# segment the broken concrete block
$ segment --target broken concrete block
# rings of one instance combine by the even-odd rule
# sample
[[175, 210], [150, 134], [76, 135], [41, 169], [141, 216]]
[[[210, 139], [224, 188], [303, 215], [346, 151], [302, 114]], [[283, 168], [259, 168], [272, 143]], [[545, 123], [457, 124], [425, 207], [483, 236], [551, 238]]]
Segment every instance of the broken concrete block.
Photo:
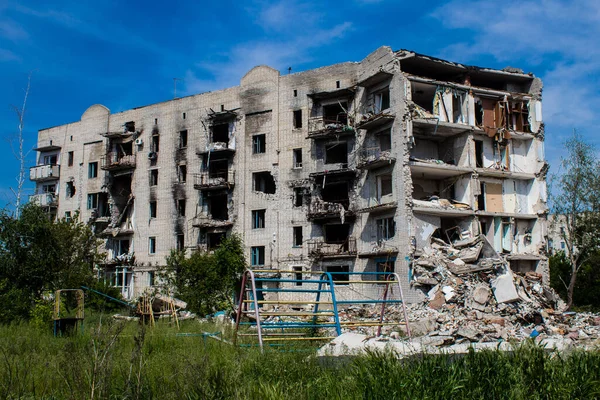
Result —
[[490, 296], [490, 292], [489, 288], [485, 285], [477, 285], [473, 291], [472, 295], [472, 299], [476, 302], [482, 305], [485, 305], [488, 301]]
[[494, 279], [491, 280], [491, 285], [494, 292], [494, 295], [498, 303], [506, 303], [515, 301], [520, 299], [513, 281], [512, 272], [508, 271], [503, 274], [498, 276]]
[[455, 294], [454, 289], [453, 287], [449, 286], [445, 286], [442, 288], [442, 292], [444, 293], [445, 300], [448, 301], [453, 298]]
[[464, 327], [458, 328], [457, 335], [464, 337], [472, 341], [476, 341], [477, 340], [478, 332], [473, 329], [468, 328]]
[[440, 290], [438, 290], [435, 294], [433, 299], [429, 301], [429, 307], [433, 308], [434, 309], [438, 309], [442, 307], [446, 302], [444, 293]]

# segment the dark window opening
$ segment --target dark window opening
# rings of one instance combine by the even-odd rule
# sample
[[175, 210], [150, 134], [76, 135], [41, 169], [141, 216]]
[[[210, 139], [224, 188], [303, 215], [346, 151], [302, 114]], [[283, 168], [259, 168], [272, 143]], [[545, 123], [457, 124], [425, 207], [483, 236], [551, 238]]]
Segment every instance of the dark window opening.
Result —
[[155, 201], [150, 201], [149, 204], [149, 212], [150, 218], [156, 218], [157, 216], [157, 202]]
[[384, 132], [380, 134], [379, 135], [379, 140], [380, 150], [383, 151], [387, 151], [391, 150], [391, 129], [390, 131], [389, 129]]
[[179, 132], [179, 148], [186, 148], [187, 146], [188, 136], [188, 132], [187, 130], [183, 130]]
[[[412, 101], [416, 104], [424, 109], [428, 112], [433, 114], [433, 102], [435, 95], [436, 89], [436, 85], [430, 85], [421, 83], [411, 82], [412, 94]], [[442, 116], [445, 108], [445, 105], [442, 100], [440, 106], [442, 110]]]
[[46, 165], [56, 165], [57, 163], [57, 155], [52, 155], [48, 156], [44, 156], [44, 160], [43, 164]]
[[75, 152], [72, 151], [68, 152], [68, 165], [69, 167], [73, 166], [74, 162], [74, 153]]
[[228, 146], [229, 142], [229, 123], [224, 123], [222, 124], [214, 125], [211, 127], [212, 137], [212, 141], [213, 143], [218, 142], [226, 143]]
[[329, 202], [340, 203], [347, 209], [349, 205], [349, 186], [348, 182], [336, 182], [328, 184], [323, 188], [321, 190], [321, 197], [323, 201]]
[[480, 182], [480, 192], [477, 196], [477, 209], [480, 211], [485, 211], [486, 207], [485, 200], [485, 184], [484, 182]]
[[65, 211], [64, 217], [65, 221], [66, 222], [70, 222], [72, 218], [71, 211]]
[[149, 254], [155, 254], [156, 252], [156, 237], [149, 237]]
[[117, 240], [115, 244], [115, 252], [117, 256], [128, 254], [130, 250], [130, 241], [126, 239], [122, 239], [124, 240]]
[[389, 108], [390, 108], [390, 96], [389, 87], [381, 91], [374, 93], [374, 108], [375, 114], [377, 114]]
[[466, 92], [458, 92], [452, 95], [452, 108], [453, 118], [452, 122], [456, 123], [460, 123], [467, 122], [467, 118], [463, 114], [463, 101], [466, 97]]
[[295, 226], [297, 227], [293, 227], [293, 246], [296, 247], [301, 247], [303, 243], [303, 231], [302, 226]]
[[212, 219], [224, 221], [228, 221], [228, 202], [226, 193], [213, 195], [208, 197], [208, 208]]
[[227, 180], [228, 176], [228, 160], [224, 159], [219, 160], [211, 160], [208, 165], [209, 178], [213, 179], [220, 178]]
[[488, 225], [486, 221], [480, 221], [480, 227], [481, 231], [480, 233], [486, 236], [487, 236], [488, 230]]
[[296, 89], [294, 89], [293, 92], [293, 96], [296, 97], [297, 97], [298, 93]]
[[293, 268], [295, 280], [296, 280], [295, 285], [298, 286], [302, 286], [303, 275], [302, 272], [302, 267], [300, 266], [294, 266]]
[[224, 104], [221, 104], [220, 106], [220, 110], [221, 112], [225, 111], [225, 109]]
[[325, 152], [325, 164], [334, 164], [341, 163], [347, 165], [348, 161], [348, 146], [347, 142], [336, 142], [338, 143], [330, 144], [326, 145]]
[[151, 151], [154, 152], [159, 152], [159, 136], [157, 135], [153, 135], [151, 138]]
[[340, 88], [340, 81], [338, 81], [340, 80], [336, 81], [336, 88]]
[[186, 182], [187, 176], [187, 165], [183, 164], [178, 166], [178, 181], [179, 183], [183, 183]]
[[483, 126], [483, 118], [484, 114], [483, 105], [481, 101], [482, 100], [476, 100], [475, 105], [475, 121], [477, 126]]
[[66, 185], [66, 196], [67, 198], [71, 198], [74, 196], [76, 191], [75, 186], [73, 181], [68, 181]]
[[186, 113], [184, 113], [186, 112], [182, 113], [182, 118], [185, 119], [186, 119]]
[[158, 170], [156, 169], [150, 171], [150, 183], [149, 181], [150, 186], [156, 186], [158, 183]]
[[88, 178], [96, 178], [98, 175], [98, 162], [90, 162], [88, 165]]
[[125, 123], [125, 132], [135, 132], [135, 123], [134, 121], [130, 121]]
[[260, 229], [265, 228], [265, 218], [266, 210], [253, 210], [252, 213], [252, 229]]
[[302, 110], [296, 110], [294, 111], [293, 112], [293, 125], [294, 129], [298, 129], [302, 128]]
[[302, 149], [300, 148], [298, 149], [293, 149], [293, 168], [302, 168]]
[[183, 251], [185, 248], [185, 238], [184, 234], [180, 233], [178, 233], [176, 239], [176, 247], [178, 251]]
[[388, 195], [392, 194], [393, 190], [392, 185], [392, 176], [391, 174], [389, 175], [382, 175], [378, 177], [378, 189], [379, 199], [380, 199], [385, 196]]
[[222, 242], [225, 239], [226, 235], [224, 232], [210, 232], [212, 233], [207, 233], [207, 249], [209, 250], [213, 250], [217, 248]]
[[185, 216], [186, 202], [186, 200], [184, 199], [180, 199], [178, 200], [177, 201], [177, 210], [178, 216], [183, 217]]
[[274, 179], [270, 172], [267, 171], [263, 172], [257, 172], [253, 173], [253, 187], [254, 191], [262, 192], [269, 194], [275, 194], [276, 190], [276, 187]]
[[296, 187], [298, 188], [294, 188], [294, 199], [293, 203], [294, 207], [299, 207], [303, 206], [304, 200], [304, 195], [305, 189], [300, 187]]
[[475, 143], [476, 168], [482, 168], [484, 167], [483, 162], [483, 141], [476, 140]]
[[99, 193], [98, 200], [98, 211], [97, 216], [100, 217], [109, 217], [110, 215], [110, 208], [108, 200], [108, 193]]
[[253, 154], [258, 154], [265, 153], [266, 151], [266, 136], [265, 134], [262, 134], [258, 135], [254, 135], [252, 138], [252, 142]]
[[158, 120], [156, 117], [154, 120], [154, 124], [157, 125], [158, 121]]
[[87, 195], [87, 209], [90, 210], [98, 208], [98, 193], [92, 193]]
[[349, 267], [348, 265], [343, 265], [339, 266], [327, 266], [325, 271], [331, 273], [332, 280], [339, 285], [349, 285], [348, 281], [350, 280]]
[[265, 264], [265, 247], [263, 246], [253, 246], [255, 247], [251, 247], [251, 265], [254, 266], [261, 266]]
[[70, 141], [73, 141], [73, 137], [72, 134], [70, 137]]
[[342, 102], [323, 106], [323, 121], [325, 125], [330, 124], [338, 124], [347, 125], [348, 120], [347, 115], [347, 109], [348, 107], [347, 102]]
[[324, 226], [325, 230], [325, 242], [329, 244], [343, 244], [348, 242], [349, 235], [350, 229], [350, 224], [329, 224]]
[[395, 222], [393, 217], [380, 219], [376, 220], [377, 226], [377, 240], [387, 240], [393, 238], [395, 234]]

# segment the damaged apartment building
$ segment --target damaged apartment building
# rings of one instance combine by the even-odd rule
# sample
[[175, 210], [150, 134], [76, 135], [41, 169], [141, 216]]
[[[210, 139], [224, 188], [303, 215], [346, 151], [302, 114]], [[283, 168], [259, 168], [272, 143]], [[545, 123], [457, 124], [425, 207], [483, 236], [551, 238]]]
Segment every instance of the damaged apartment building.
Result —
[[36, 184], [35, 200], [58, 218], [71, 218], [78, 212], [104, 241], [105, 263], [98, 269], [128, 299], [157, 284], [154, 273], [172, 250], [211, 251], [229, 234], [240, 233], [246, 247], [248, 265], [256, 269], [338, 272], [339, 281], [356, 279], [345, 272], [394, 271], [400, 275], [408, 301], [417, 301], [421, 295], [413, 284], [413, 262], [435, 242], [453, 246], [476, 241], [485, 242], [515, 270], [540, 272], [547, 277], [546, 238], [546, 170], [541, 100], [542, 83], [538, 78], [513, 68], [498, 70], [467, 66], [406, 51], [381, 47], [359, 62], [348, 62], [284, 76], [269, 66], [257, 66], [242, 77], [239, 86], [176, 99], [112, 114], [104, 105], [91, 105], [79, 121], [38, 131], [38, 165], [31, 168], [31, 178]]

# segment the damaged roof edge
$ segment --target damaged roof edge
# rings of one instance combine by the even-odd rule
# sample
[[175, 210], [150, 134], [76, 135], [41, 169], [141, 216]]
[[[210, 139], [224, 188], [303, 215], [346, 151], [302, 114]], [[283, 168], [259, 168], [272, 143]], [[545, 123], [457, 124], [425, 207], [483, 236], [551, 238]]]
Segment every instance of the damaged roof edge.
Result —
[[526, 79], [532, 79], [536, 77], [533, 73], [529, 73], [515, 72], [516, 68], [506, 67], [507, 70], [502, 70], [477, 66], [462, 64], [427, 55], [405, 49], [401, 49], [395, 52], [396, 56], [400, 59], [418, 58], [429, 61], [448, 65], [466, 70], [473, 70], [511, 77], [516, 77]]

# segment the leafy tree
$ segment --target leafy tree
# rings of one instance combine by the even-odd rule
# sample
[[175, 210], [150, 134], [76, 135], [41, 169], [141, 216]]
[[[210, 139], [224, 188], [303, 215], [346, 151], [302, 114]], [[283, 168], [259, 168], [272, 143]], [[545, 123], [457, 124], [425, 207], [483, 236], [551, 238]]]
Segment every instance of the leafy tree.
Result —
[[27, 317], [36, 300], [40, 298], [43, 292], [64, 288], [76, 288], [82, 285], [87, 285], [94, 281], [93, 266], [101, 257], [98, 251], [98, 242], [89, 227], [75, 218], [71, 221], [61, 220], [55, 223], [51, 221], [47, 213], [40, 207], [30, 203], [22, 207], [20, 215], [16, 217], [6, 211], [0, 211], [0, 307], [0, 321], [9, 321], [14, 319]]
[[[590, 307], [593, 309], [600, 309], [600, 250], [594, 254], [590, 255], [585, 263], [583, 263], [578, 273], [578, 277], [573, 295], [573, 305], [580, 307]], [[564, 283], [569, 280], [571, 272], [571, 265], [569, 259], [562, 250], [549, 258], [550, 272], [550, 285], [565, 299], [567, 295], [567, 285]]]
[[218, 310], [233, 308], [231, 300], [233, 294], [236, 289], [241, 275], [246, 265], [242, 241], [238, 235], [232, 235], [224, 240], [214, 253], [200, 252], [193, 252], [188, 259], [184, 252], [173, 250], [166, 261], [166, 267], [158, 273], [160, 278], [168, 287], [175, 289], [175, 296], [188, 303], [188, 309], [201, 314], [208, 314]]
[[598, 252], [600, 241], [600, 165], [595, 147], [587, 142], [575, 131], [573, 136], [565, 142], [567, 156], [561, 159], [559, 174], [552, 177], [552, 187], [557, 190], [552, 192], [552, 207], [558, 221], [564, 224], [564, 230], [561, 230], [561, 238], [565, 243], [565, 255], [570, 267], [566, 291], [567, 307], [572, 308], [578, 275], [584, 265], [588, 265], [594, 255]]

